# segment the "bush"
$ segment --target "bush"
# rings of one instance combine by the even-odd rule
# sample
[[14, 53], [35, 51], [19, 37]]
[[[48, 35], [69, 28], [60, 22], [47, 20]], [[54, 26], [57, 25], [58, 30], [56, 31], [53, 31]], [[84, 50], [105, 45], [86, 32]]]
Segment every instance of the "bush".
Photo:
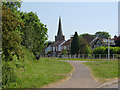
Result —
[[[108, 47], [102, 47], [104, 46], [96, 48], [93, 50], [93, 54], [108, 54]], [[110, 47], [110, 54], [120, 54], [120, 47]]]
[[90, 47], [89, 48], [88, 44], [85, 50], [85, 53], [83, 54], [91, 54], [92, 51]]
[[9, 62], [3, 62], [2, 71], [2, 88], [4, 89], [5, 88], [9, 88], [7, 87], [12, 88], [16, 87], [16, 77], [13, 66], [10, 65]]

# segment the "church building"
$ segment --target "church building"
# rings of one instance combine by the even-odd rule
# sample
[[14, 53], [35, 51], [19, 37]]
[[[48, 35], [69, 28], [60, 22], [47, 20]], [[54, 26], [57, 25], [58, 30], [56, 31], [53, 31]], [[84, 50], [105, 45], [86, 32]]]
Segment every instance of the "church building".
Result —
[[[62, 26], [61, 17], [59, 17], [58, 29], [57, 34], [55, 37], [55, 41], [54, 45], [53, 43], [46, 47], [45, 50], [45, 54], [59, 55], [61, 53], [65, 50], [66, 51], [67, 49], [67, 54], [70, 54], [70, 50], [71, 44], [73, 37], [72, 37], [66, 41], [65, 38], [64, 34], [63, 36]], [[104, 44], [104, 39], [99, 38], [94, 36], [91, 36], [87, 34], [83, 37], [84, 41], [85, 39], [86, 41], [89, 45], [91, 48], [92, 49], [97, 48], [95, 47], [106, 46], [105, 42]], [[110, 45], [114, 45], [114, 41], [113, 43]]]
[[57, 36], [55, 36], [55, 43], [52, 48], [52, 52], [58, 54], [63, 50], [62, 45], [66, 42], [65, 37], [63, 34], [62, 30], [61, 17], [59, 17], [59, 21], [58, 28]]
[[58, 29], [57, 36], [55, 36], [55, 42], [56, 43], [52, 44], [46, 48], [45, 52], [47, 55], [47, 52], [51, 52], [53, 54], [59, 54], [62, 50], [63, 52], [63, 48], [62, 45], [66, 42], [65, 37], [63, 34], [62, 28], [61, 17], [59, 17]]

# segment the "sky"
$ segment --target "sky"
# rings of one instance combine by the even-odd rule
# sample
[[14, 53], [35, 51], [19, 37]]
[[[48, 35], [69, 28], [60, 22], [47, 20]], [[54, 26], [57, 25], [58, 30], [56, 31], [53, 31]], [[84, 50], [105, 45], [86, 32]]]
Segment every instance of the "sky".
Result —
[[70, 38], [72, 34], [73, 36], [76, 30], [80, 36], [80, 34], [88, 33], [91, 34], [95, 34], [95, 32], [100, 31], [104, 31], [109, 32], [112, 37], [114, 37], [114, 35], [118, 35], [118, 3], [116, 2], [22, 2], [22, 4], [21, 11], [25, 12], [29, 12], [31, 11], [36, 12], [40, 20], [43, 24], [47, 25], [48, 31], [48, 40], [50, 41], [54, 41], [55, 39], [55, 35], [57, 35], [58, 28], [59, 16], [61, 16], [62, 26], [62, 30], [66, 40]]

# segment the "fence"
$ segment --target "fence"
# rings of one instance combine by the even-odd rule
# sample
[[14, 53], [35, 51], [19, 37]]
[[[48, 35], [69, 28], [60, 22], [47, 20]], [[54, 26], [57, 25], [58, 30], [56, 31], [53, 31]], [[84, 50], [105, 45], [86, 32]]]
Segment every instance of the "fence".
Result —
[[[53, 58], [75, 58], [88, 59], [108, 59], [108, 54], [80, 54], [76, 55], [45, 55], [40, 57]], [[120, 59], [120, 54], [110, 54], [110, 59]]]

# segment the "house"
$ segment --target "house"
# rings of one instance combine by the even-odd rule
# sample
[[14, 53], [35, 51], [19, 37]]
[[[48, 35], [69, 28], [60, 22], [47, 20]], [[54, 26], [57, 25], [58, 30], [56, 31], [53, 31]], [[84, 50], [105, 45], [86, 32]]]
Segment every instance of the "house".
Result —
[[120, 36], [116, 37], [118, 36], [114, 36], [113, 41], [114, 39], [115, 45], [115, 46], [120, 47]]
[[69, 39], [63, 44], [62, 45], [62, 51], [67, 50], [68, 54], [70, 54], [70, 48], [72, 40], [70, 39]]
[[57, 36], [55, 36], [55, 43], [50, 45], [45, 49], [45, 53], [48, 54], [46, 53], [51, 52], [51, 54], [57, 54], [61, 53], [61, 52], [63, 49], [62, 45], [66, 42], [65, 37], [63, 34], [62, 30], [61, 17], [59, 17], [59, 21], [58, 28]]
[[[71, 39], [65, 40], [65, 36], [63, 34], [62, 28], [61, 17], [59, 17], [58, 30], [57, 35], [55, 37], [55, 43], [54, 44], [50, 44], [49, 46], [45, 48], [45, 53], [48, 54], [48, 52], [51, 54], [57, 55], [61, 53], [65, 50], [67, 50], [68, 54], [70, 54], [70, 49], [72, 40], [72, 36]], [[109, 44], [105, 41], [108, 39], [103, 39], [95, 36], [93, 35], [85, 34], [87, 35], [82, 36], [82, 37], [88, 44], [91, 48], [92, 49], [97, 48], [95, 47], [106, 46]], [[110, 44], [111, 46], [115, 45], [115, 37], [114, 39], [110, 39]]]
[[82, 37], [85, 41], [86, 39], [86, 41], [91, 48], [92, 49], [93, 49], [97, 47], [104, 46], [103, 39], [98, 37], [96, 37], [92, 35], [87, 34]]

